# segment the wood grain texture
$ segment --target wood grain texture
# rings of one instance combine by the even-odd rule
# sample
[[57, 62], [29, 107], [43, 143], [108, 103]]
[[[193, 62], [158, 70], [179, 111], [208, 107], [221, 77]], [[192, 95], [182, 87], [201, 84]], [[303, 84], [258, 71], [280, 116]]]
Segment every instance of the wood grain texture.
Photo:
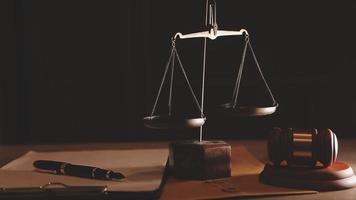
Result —
[[201, 180], [231, 177], [231, 146], [223, 141], [204, 141], [200, 142], [196, 141], [178, 141], [170, 144], [170, 168], [174, 177], [184, 179], [196, 179]]

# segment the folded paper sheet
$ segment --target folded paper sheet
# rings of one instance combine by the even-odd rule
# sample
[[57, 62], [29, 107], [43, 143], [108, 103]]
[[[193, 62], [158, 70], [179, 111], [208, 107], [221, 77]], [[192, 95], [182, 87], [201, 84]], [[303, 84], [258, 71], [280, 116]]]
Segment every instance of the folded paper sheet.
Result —
[[[109, 150], [87, 151], [73, 151], [51, 152], [37, 152], [31, 151], [4, 166], [0, 170], [0, 188], [7, 188], [30, 187], [38, 187], [46, 184], [50, 182], [59, 182], [71, 186], [107, 186], [109, 191], [139, 192], [154, 191], [159, 189], [163, 176], [168, 156], [168, 149], [144, 149], [142, 150]], [[119, 181], [98, 180], [58, 175], [36, 172], [32, 164], [36, 160], [53, 160], [67, 162], [75, 164], [94, 166], [120, 172], [126, 176], [126, 179]]]
[[317, 193], [316, 191], [304, 190], [299, 190], [277, 187], [267, 185], [260, 183], [258, 177], [264, 166], [262, 163], [257, 160], [242, 146], [232, 146], [232, 177], [223, 179], [216, 180], [200, 181], [179, 180], [169, 177], [161, 197], [162, 200], [168, 199], [172, 200], [177, 199], [183, 199], [187, 200], [192, 199], [213, 199], [234, 197], [263, 196], [297, 194]]

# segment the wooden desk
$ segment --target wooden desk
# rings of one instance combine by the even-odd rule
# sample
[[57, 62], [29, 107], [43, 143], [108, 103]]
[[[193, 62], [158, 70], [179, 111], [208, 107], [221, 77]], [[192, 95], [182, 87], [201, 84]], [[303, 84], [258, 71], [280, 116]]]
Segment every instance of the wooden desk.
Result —
[[[129, 143], [102, 143], [80, 144], [66, 144], [44, 145], [0, 145], [0, 164], [1, 166], [20, 156], [29, 150], [42, 151], [52, 151], [75, 150], [84, 150], [117, 149], [158, 148], [168, 147], [169, 142], [133, 142]], [[276, 199], [295, 200], [300, 199], [307, 200], [311, 199], [316, 200], [320, 199], [321, 200], [335, 199], [356, 200], [356, 188], [347, 190], [328, 192], [322, 192], [317, 194], [307, 195], [277, 196], [279, 197], [268, 197], [248, 198], [251, 199], [258, 199], [269, 200]], [[339, 155], [338, 160], [346, 162], [351, 165], [354, 170], [356, 170], [356, 139], [339, 139]], [[246, 146], [249, 151], [258, 159], [262, 162], [266, 162], [267, 158], [266, 147], [266, 142], [261, 140], [245, 140], [239, 141], [235, 140], [233, 141], [226, 141], [232, 145], [242, 144]]]

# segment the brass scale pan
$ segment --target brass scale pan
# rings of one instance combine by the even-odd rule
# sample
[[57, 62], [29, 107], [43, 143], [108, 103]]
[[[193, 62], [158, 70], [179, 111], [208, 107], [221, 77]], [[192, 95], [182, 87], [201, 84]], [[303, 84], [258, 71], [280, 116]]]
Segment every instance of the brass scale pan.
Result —
[[166, 115], [153, 115], [155, 116], [150, 116], [144, 117], [144, 124], [147, 128], [158, 129], [168, 129], [189, 128], [197, 128], [202, 127], [206, 120], [206, 118], [200, 117], [194, 117], [188, 118], [182, 117], [178, 117]]
[[226, 104], [222, 104], [221, 107], [224, 108], [224, 112], [234, 115], [241, 116], [263, 116], [273, 114], [277, 109], [278, 105], [276, 102], [274, 105], [270, 106], [263, 106], [259, 107], [255, 106], [244, 106], [240, 105], [240, 106], [233, 107], [233, 103], [224, 103]]
[[[184, 117], [180, 117], [165, 115], [156, 115], [144, 117], [144, 124], [147, 128], [158, 129], [165, 129], [188, 128], [198, 128], [204, 125], [206, 118], [204, 117], [190, 117], [188, 118]], [[264, 116], [272, 114], [277, 110], [278, 104], [270, 106], [261, 107], [251, 106], [236, 106], [234, 109], [232, 103], [221, 104], [221, 107], [224, 108], [224, 112], [234, 115], [239, 116], [251, 116], [249, 117], [258, 116]]]
[[[198, 128], [204, 125], [206, 118], [204, 117], [193, 117], [189, 118], [172, 116], [166, 115], [156, 115], [144, 117], [143, 122], [144, 120], [144, 124], [147, 128], [158, 129], [166, 129], [187, 128]], [[272, 114], [277, 110], [278, 104], [270, 106], [261, 107], [251, 106], [236, 106], [234, 109], [232, 103], [221, 104], [221, 108], [225, 108], [224, 112], [235, 115], [240, 116], [263, 116]]]

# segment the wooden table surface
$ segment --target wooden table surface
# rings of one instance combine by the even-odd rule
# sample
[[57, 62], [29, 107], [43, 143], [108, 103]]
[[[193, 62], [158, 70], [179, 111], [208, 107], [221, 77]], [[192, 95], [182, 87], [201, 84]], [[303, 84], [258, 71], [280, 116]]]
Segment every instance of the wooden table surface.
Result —
[[[169, 142], [121, 142], [117, 143], [111, 143], [69, 144], [34, 145], [0, 145], [0, 165], [2, 166], [30, 150], [41, 151], [52, 151], [75, 150], [93, 150], [116, 149], [123, 149], [154, 148], [163, 148], [168, 147]], [[317, 194], [305, 195], [276, 196], [272, 197], [268, 197], [248, 198], [251, 199], [258, 199], [269, 200], [276, 199], [295, 200], [300, 199], [307, 200], [311, 199], [316, 200], [318, 199], [323, 200], [335, 199], [356, 200], [356, 188], [346, 190], [327, 192], [321, 192]], [[351, 165], [354, 170], [356, 170], [356, 139], [339, 139], [339, 149], [338, 160], [346, 162]], [[261, 140], [231, 140], [233, 141], [226, 141], [232, 145], [242, 144], [247, 147], [248, 150], [258, 159], [263, 163], [267, 161], [266, 142]]]

